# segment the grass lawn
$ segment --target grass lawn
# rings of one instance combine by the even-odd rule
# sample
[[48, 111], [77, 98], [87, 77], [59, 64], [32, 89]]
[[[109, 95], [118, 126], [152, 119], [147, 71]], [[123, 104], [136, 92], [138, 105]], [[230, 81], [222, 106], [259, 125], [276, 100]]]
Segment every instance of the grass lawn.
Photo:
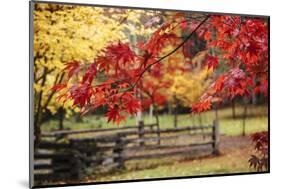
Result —
[[[236, 107], [236, 119], [232, 119], [232, 109], [228, 108], [220, 109], [218, 112], [219, 115], [220, 133], [226, 135], [231, 136], [240, 135], [242, 132], [242, 127], [243, 107]], [[246, 134], [248, 134], [260, 131], [264, 131], [268, 129], [268, 125], [267, 106], [253, 106], [248, 108], [248, 116], [246, 120]], [[64, 128], [74, 130], [80, 129], [99, 128], [107, 128], [118, 127], [112, 123], [107, 123], [106, 117], [101, 116], [97, 116], [91, 115], [83, 117], [83, 122], [77, 122], [73, 121], [73, 118], [67, 119], [64, 122]], [[211, 125], [215, 117], [214, 111], [209, 111], [207, 112], [201, 113], [201, 115], [182, 114], [178, 116], [178, 127], [185, 126], [200, 125], [200, 120], [199, 116], [201, 116], [201, 124], [206, 125]], [[159, 119], [161, 128], [169, 128], [173, 127], [173, 123], [174, 119], [173, 115], [164, 114], [166, 115], [160, 115]], [[57, 129], [58, 125], [58, 120], [52, 120], [44, 123], [42, 126], [42, 131], [48, 131]], [[136, 125], [135, 117], [129, 117], [126, 121], [121, 123], [119, 127], [125, 126], [132, 126]], [[153, 123], [155, 122], [154, 118], [153, 120], [145, 113], [143, 117], [145, 123]]]

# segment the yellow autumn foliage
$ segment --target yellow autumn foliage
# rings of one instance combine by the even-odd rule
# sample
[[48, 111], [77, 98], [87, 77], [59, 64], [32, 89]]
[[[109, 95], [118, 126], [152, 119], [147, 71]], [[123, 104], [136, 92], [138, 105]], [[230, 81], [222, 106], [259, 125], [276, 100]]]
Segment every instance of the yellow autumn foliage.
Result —
[[[182, 106], [189, 107], [193, 104], [197, 102], [204, 92], [208, 87], [212, 81], [213, 70], [206, 67], [202, 66], [202, 62], [204, 61], [204, 56], [205, 52], [199, 52], [193, 59], [188, 62], [190, 63], [185, 63], [185, 66], [189, 66], [189, 71], [174, 70], [176, 71], [167, 71], [167, 74], [165, 74], [165, 80], [169, 81], [172, 83], [170, 87], [166, 92], [168, 97], [169, 101], [173, 103], [179, 102]], [[180, 57], [180, 53], [176, 53], [175, 57], [167, 60], [169, 65], [170, 63], [170, 67], [177, 66], [181, 63], [184, 67], [184, 61], [178, 57]]]
[[179, 100], [182, 105], [186, 107], [189, 107], [194, 103], [198, 102], [200, 98], [206, 89], [210, 84], [211, 83], [211, 79], [209, 79], [211, 72], [208, 68], [204, 68], [201, 70], [194, 70], [191, 72], [183, 74], [174, 75], [173, 78], [173, 83], [169, 91], [170, 91], [170, 98], [172, 102], [174, 99], [173, 100], [174, 96], [177, 100]]

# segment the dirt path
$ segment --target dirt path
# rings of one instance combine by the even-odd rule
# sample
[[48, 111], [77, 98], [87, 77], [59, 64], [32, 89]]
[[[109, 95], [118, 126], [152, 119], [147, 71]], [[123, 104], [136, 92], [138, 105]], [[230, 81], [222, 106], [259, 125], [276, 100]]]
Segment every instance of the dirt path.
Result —
[[221, 136], [220, 141], [220, 149], [222, 152], [226, 152], [234, 150], [238, 148], [238, 149], [251, 147], [252, 145], [252, 144], [251, 140], [249, 136]]

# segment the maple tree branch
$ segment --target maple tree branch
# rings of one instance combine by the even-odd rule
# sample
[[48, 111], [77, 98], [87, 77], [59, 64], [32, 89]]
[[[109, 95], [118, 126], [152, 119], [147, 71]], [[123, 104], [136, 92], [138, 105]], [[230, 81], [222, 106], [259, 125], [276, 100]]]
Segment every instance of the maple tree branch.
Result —
[[[50, 95], [49, 95], [47, 100], [43, 106], [42, 105], [43, 109], [46, 109], [52, 99], [52, 98], [54, 95], [56, 91], [52, 91]], [[58, 84], [59, 82], [60, 84], [63, 79], [65, 74], [65, 73], [60, 74], [62, 75], [58, 74], [55, 80], [54, 85]]]
[[[126, 92], [131, 90], [134, 89], [137, 84], [146, 71], [147, 71], [154, 65], [168, 57], [174, 53], [182, 47], [193, 35], [210, 17], [210, 15], [207, 15], [196, 27], [188, 36], [184, 38], [182, 42], [174, 49], [170, 52], [160, 58], [154, 62], [150, 64], [146, 67], [144, 69], [139, 75], [136, 81], [132, 84], [128, 83], [130, 87], [123, 91], [123, 93], [120, 98], [122, 98], [122, 97], [125, 93]], [[91, 87], [99, 87], [105, 85], [121, 82], [127, 80], [127, 78], [125, 79], [118, 80], [112, 83], [104, 83], [93, 86]], [[148, 60], [151, 55], [145, 59], [144, 62], [148, 61]]]
[[199, 23], [201, 24], [198, 24], [196, 28], [184, 39], [176, 48], [164, 56], [160, 58], [146, 67], [140, 74], [138, 78], [134, 84], [133, 84], [131, 88], [134, 88], [141, 78], [146, 71], [154, 65], [168, 57], [174, 53], [184, 45], [192, 36], [210, 17], [210, 15], [208, 15], [204, 20]]
[[54, 67], [53, 69], [49, 70], [45, 73], [40, 76], [41, 77], [36, 78], [34, 82], [37, 83], [38, 82], [45, 77], [45, 74], [49, 74], [53, 72], [54, 71], [55, 71]]
[[[125, 92], [132, 90], [137, 84], [138, 83], [145, 72], [154, 65], [166, 58], [173, 54], [174, 53], [184, 45], [192, 36], [210, 17], [210, 15], [207, 15], [204, 20], [202, 20], [190, 34], [186, 37], [184, 39], [177, 47], [170, 52], [164, 56], [163, 56], [154, 62], [149, 65], [145, 68], [144, 69], [140, 74], [134, 84], [130, 84], [129, 82], [129, 88], [123, 91], [123, 93], [120, 98], [125, 94]], [[102, 83], [94, 86], [92, 87], [97, 87], [105, 85], [111, 84], [113, 83], [105, 83], [107, 84]], [[128, 79], [122, 79], [114, 82], [115, 84], [119, 82], [121, 82], [126, 80]], [[147, 57], [145, 61], [146, 61], [150, 58]]]

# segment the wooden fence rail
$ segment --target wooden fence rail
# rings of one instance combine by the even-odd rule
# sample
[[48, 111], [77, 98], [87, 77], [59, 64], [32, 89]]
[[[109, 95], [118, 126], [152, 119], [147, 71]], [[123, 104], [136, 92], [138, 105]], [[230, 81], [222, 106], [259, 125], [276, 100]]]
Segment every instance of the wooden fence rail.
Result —
[[[35, 170], [35, 181], [63, 179], [79, 179], [89, 172], [93, 174], [118, 168], [126, 168], [126, 162], [133, 160], [140, 160], [176, 156], [188, 156], [196, 154], [219, 154], [219, 129], [218, 122], [214, 121], [213, 125], [196, 127], [183, 127], [167, 129], [154, 129], [156, 124], [145, 125], [141, 121], [138, 127], [130, 127], [95, 130], [67, 131], [60, 131], [49, 133], [44, 133], [45, 138], [63, 136], [67, 138], [64, 142], [52, 141], [43, 141], [36, 147], [34, 156], [35, 162], [34, 168]], [[90, 136], [79, 138], [68, 138], [68, 136], [84, 133], [95, 133], [93, 132], [106, 133], [95, 136]]]
[[[134, 130], [139, 128], [139, 126], [126, 126], [122, 127], [111, 128], [93, 129], [89, 129], [71, 130], [62, 130], [58, 131], [44, 132], [42, 133], [42, 137], [56, 137], [67, 136], [80, 134], [101, 133], [109, 132], [114, 131], [119, 131], [117, 132], [128, 130]], [[156, 122], [155, 124], [147, 124], [142, 126], [145, 128], [150, 128], [150, 130], [153, 130], [157, 126]]]

